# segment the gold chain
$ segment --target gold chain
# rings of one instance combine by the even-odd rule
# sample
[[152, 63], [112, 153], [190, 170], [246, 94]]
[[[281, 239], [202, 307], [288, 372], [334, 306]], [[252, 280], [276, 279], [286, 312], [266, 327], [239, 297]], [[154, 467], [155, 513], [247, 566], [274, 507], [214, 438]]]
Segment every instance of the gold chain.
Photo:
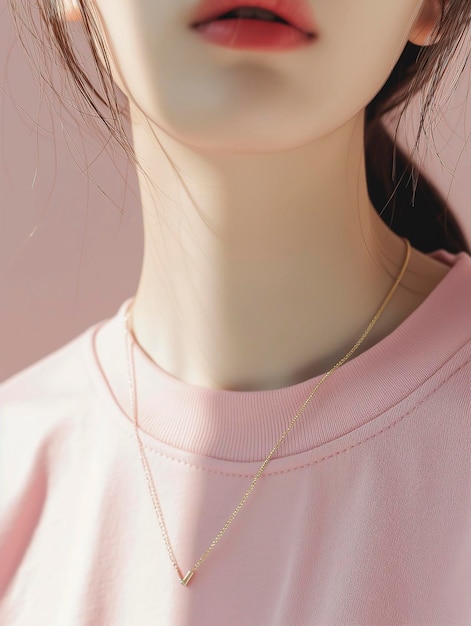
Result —
[[187, 586], [196, 571], [225, 533], [237, 515], [249, 496], [273, 455], [280, 445], [320, 386], [332, 372], [343, 364], [357, 349], [369, 333], [389, 302], [401, 281], [408, 265], [410, 254], [410, 244], [407, 239], [403, 238], [406, 244], [406, 257], [402, 268], [393, 286], [375, 315], [370, 322], [367, 328], [356, 343], [347, 354], [322, 377], [288, 427], [262, 464], [258, 472], [255, 476], [249, 488], [225, 524], [206, 551], [183, 578], [178, 566], [165, 526], [160, 505], [142, 442], [139, 436], [135, 397], [135, 387], [134, 383], [135, 373], [133, 364], [133, 373], [131, 377], [129, 353], [129, 322], [131, 303], [128, 307], [125, 316], [125, 333], [128, 361], [129, 383], [131, 402], [134, 418], [135, 432], [141, 459], [156, 513], [171, 562], [176, 570], [181, 584]]

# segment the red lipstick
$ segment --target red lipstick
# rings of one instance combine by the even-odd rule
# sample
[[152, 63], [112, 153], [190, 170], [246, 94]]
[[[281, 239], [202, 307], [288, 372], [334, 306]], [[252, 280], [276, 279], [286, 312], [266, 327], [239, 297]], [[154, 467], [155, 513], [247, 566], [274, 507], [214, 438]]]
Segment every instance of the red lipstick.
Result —
[[[243, 49], [276, 50], [293, 48], [310, 43], [315, 39], [317, 27], [307, 0], [202, 0], [191, 15], [191, 27], [208, 41], [226, 47]], [[255, 14], [241, 9], [254, 8], [267, 11], [273, 14]]]

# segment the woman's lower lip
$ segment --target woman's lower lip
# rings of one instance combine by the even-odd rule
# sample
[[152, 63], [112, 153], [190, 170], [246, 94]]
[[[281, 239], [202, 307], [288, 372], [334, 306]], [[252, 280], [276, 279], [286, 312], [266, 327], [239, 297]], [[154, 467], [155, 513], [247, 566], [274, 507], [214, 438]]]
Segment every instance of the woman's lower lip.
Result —
[[204, 37], [208, 41], [226, 47], [238, 49], [275, 50], [286, 50], [300, 47], [312, 42], [314, 37], [298, 30], [290, 25], [278, 22], [272, 22], [254, 19], [236, 18], [232, 19], [216, 20], [194, 27], [194, 30]]

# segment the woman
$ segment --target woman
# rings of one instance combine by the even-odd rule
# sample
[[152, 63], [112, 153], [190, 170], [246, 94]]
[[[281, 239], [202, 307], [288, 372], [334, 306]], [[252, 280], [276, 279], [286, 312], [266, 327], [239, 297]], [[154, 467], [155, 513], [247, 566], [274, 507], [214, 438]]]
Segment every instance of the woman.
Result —
[[[424, 178], [410, 185], [410, 162], [393, 148], [380, 122], [385, 112], [424, 91], [424, 115], [433, 103], [435, 88], [470, 21], [471, 7], [465, 0], [309, 0], [238, 2], [182, 0], [78, 0], [69, 2], [38, 0], [42, 22], [75, 81], [93, 94], [67, 35], [67, 26], [78, 19], [89, 34], [114, 122], [100, 118], [138, 167], [146, 245], [138, 289], [110, 319], [97, 323], [64, 347], [6, 381], [0, 388], [2, 496], [0, 512], [1, 615], [4, 625], [238, 625], [471, 624], [471, 392], [471, 255], [461, 232], [437, 194]], [[133, 138], [127, 143], [112, 90], [115, 83], [127, 95]]]

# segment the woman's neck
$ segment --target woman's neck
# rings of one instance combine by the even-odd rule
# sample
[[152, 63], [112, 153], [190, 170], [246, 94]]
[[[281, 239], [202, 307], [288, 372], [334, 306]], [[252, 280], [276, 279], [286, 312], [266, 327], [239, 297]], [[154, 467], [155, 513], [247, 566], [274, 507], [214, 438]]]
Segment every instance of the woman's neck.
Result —
[[[145, 246], [142, 271], [132, 311], [133, 332], [145, 352], [168, 373], [188, 383], [219, 389], [244, 390], [272, 389], [292, 385], [329, 370], [356, 342], [388, 293], [404, 261], [406, 249], [403, 241], [382, 222], [368, 198], [363, 153], [363, 119], [360, 115], [332, 135], [304, 146], [282, 152], [241, 154], [203, 153], [182, 145], [170, 137], [159, 137], [162, 148], [151, 145], [148, 132], [138, 125], [134, 129], [134, 146], [144, 168], [161, 191], [151, 193], [140, 172], [145, 235]], [[355, 356], [386, 336], [418, 305], [417, 295], [407, 291], [407, 274], [392, 301]], [[164, 155], [164, 150], [178, 171], [178, 177]]]

